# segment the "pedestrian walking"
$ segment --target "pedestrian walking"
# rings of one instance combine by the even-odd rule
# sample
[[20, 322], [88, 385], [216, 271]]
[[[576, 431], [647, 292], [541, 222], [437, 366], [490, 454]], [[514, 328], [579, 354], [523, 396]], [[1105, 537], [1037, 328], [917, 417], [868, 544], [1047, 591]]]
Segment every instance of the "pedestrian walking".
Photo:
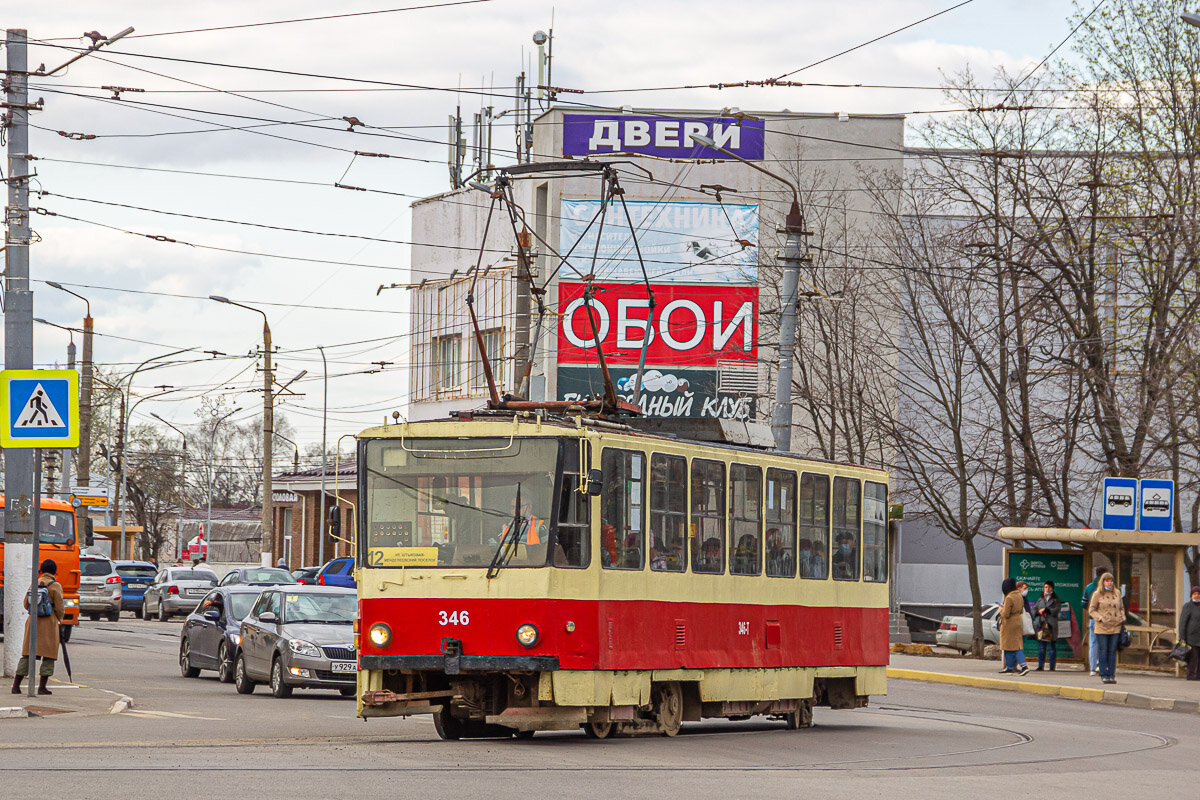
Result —
[[1110, 684], [1115, 683], [1115, 671], [1118, 640], [1125, 621], [1125, 611], [1122, 599], [1115, 585], [1115, 579], [1111, 573], [1105, 572], [1100, 576], [1099, 583], [1090, 600], [1088, 610], [1090, 618], [1096, 622], [1094, 626], [1098, 647], [1098, 671], [1103, 683]]
[[[53, 560], [47, 559], [42, 562], [38, 579], [39, 601], [31, 613], [38, 614], [38, 633], [35, 651], [31, 650], [29, 636], [30, 620], [26, 620], [25, 635], [22, 647], [22, 655], [18, 663], [12, 688], [12, 694], [21, 694], [21, 679], [31, 674], [30, 652], [41, 661], [38, 695], [51, 695], [46, 682], [53, 675], [58, 654], [60, 640], [59, 627], [65, 615], [65, 608], [62, 587], [56, 579], [57, 565]], [[49, 608], [44, 607], [41, 589], [46, 591]], [[28, 594], [25, 598], [25, 608], [29, 610], [29, 599]]]
[[1028, 672], [1028, 666], [1017, 657], [1023, 656], [1023, 627], [1022, 618], [1025, 613], [1025, 606], [1015, 579], [1006, 577], [1001, 585], [1004, 597], [999, 616], [999, 628], [1000, 646], [1004, 656], [1004, 668], [1000, 670], [1000, 674], [1015, 674], [1023, 675]]
[[287, 564], [286, 560], [281, 556], [277, 561], [276, 567], [282, 569], [287, 569]]
[[1085, 587], [1082, 596], [1081, 602], [1082, 616], [1088, 620], [1087, 627], [1088, 633], [1087, 654], [1090, 675], [1097, 675], [1098, 645], [1094, 628], [1095, 624], [1088, 612], [1090, 600], [1102, 576], [1107, 570], [1101, 566], [1095, 569], [1095, 576], [1092, 582]]
[[1056, 671], [1056, 653], [1058, 634], [1058, 621], [1062, 606], [1062, 602], [1055, 592], [1055, 584], [1048, 580], [1043, 586], [1043, 592], [1034, 605], [1034, 623], [1035, 633], [1038, 643], [1038, 662], [1037, 671], [1043, 671], [1045, 662], [1049, 661], [1049, 671]]
[[1179, 618], [1179, 640], [1190, 646], [1190, 650], [1188, 654], [1186, 676], [1187, 680], [1200, 680], [1200, 585], [1192, 587], [1190, 594], [1190, 602], [1185, 603]]

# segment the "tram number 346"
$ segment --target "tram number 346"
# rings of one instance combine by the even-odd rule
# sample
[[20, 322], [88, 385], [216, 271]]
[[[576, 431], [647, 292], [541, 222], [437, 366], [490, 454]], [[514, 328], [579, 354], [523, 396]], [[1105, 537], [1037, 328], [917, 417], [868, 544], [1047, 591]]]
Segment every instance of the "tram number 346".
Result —
[[465, 610], [449, 612], [441, 609], [438, 613], [439, 626], [465, 626], [469, 625], [469, 612]]

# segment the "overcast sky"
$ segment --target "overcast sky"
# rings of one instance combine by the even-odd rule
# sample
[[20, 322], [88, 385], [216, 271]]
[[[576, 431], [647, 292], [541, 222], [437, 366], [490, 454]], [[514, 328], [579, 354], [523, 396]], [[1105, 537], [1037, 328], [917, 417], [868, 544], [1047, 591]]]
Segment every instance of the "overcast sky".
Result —
[[[316, 345], [324, 345], [329, 359], [329, 441], [380, 422], [406, 402], [409, 294], [376, 288], [409, 280], [410, 201], [448, 189], [444, 125], [458, 103], [468, 115], [486, 103], [500, 112], [512, 105], [504, 97], [532, 50], [531, 33], [554, 26], [553, 84], [588, 91], [563, 98], [602, 105], [877, 113], [926, 112], [946, 107], [937, 90], [816, 87], [759, 89], [652, 89], [779, 77], [955, 5], [954, 0], [867, 0], [731, 3], [706, 0], [551, 4], [529, 0], [496, 0], [326, 20], [144, 37], [153, 34], [396, 8], [395, 0], [200, 2], [27, 3], [6, 15], [5, 25], [29, 30], [31, 66], [53, 68], [69, 58], [86, 30], [111, 35], [130, 25], [137, 33], [51, 77], [31, 80], [31, 98], [45, 98], [45, 109], [32, 117], [31, 147], [38, 176], [31, 204], [59, 215], [32, 218], [40, 241], [30, 253], [36, 316], [78, 327], [84, 305], [39, 281], [58, 280], [91, 299], [97, 363], [122, 374], [150, 356], [188, 347], [190, 363], [138, 375], [135, 396], [167, 383], [175, 392], [137, 407], [137, 422], [155, 412], [184, 429], [194, 424], [201, 394], [219, 395], [246, 420], [262, 410], [261, 379], [249, 354], [262, 342], [259, 315], [203, 299], [215, 293], [261, 308], [270, 316], [281, 383], [307, 369], [279, 410], [296, 427], [302, 447], [321, 437], [322, 367]], [[1062, 0], [975, 0], [929, 21], [791, 76], [794, 81], [936, 87], [967, 66], [983, 77], [1002, 65], [1017, 72], [1035, 65], [1070, 32], [1071, 4]], [[65, 362], [66, 332], [36, 325], [35, 366], [48, 367]], [[494, 141], [500, 148], [512, 141], [512, 127], [498, 123]], [[144, 89], [114, 102], [103, 86]], [[347, 132], [343, 116], [355, 116], [369, 127]], [[387, 153], [395, 158], [352, 158], [353, 150]], [[335, 181], [382, 191], [356, 192], [332, 187]], [[359, 374], [378, 361], [390, 362], [378, 374]], [[238, 223], [320, 232], [287, 232]], [[81, 141], [57, 132], [97, 136]]]

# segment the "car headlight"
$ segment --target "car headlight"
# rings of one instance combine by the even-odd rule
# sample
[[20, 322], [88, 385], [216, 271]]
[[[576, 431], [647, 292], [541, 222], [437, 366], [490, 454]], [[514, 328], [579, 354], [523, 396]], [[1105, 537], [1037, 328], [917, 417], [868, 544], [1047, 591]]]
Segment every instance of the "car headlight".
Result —
[[533, 647], [538, 643], [540, 636], [538, 629], [532, 624], [526, 623], [521, 625], [517, 628], [516, 635], [517, 640], [522, 646], [529, 647]]
[[289, 639], [289, 648], [296, 654], [313, 657], [320, 657], [322, 654], [319, 648], [315, 645], [307, 641], [296, 639]]
[[235, 646], [240, 646], [242, 637], [239, 633], [234, 633], [236, 634], [232, 634], [231, 639]]
[[372, 644], [379, 648], [385, 648], [390, 642], [392, 637], [392, 633], [389, 626], [384, 623], [376, 623], [369, 628], [368, 637]]

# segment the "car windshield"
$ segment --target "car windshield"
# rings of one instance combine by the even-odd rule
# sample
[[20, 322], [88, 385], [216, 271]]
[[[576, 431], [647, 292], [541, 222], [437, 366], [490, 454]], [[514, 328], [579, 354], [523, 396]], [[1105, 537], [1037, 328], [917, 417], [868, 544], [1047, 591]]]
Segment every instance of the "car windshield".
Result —
[[243, 620], [249, 613], [259, 595], [251, 593], [229, 594], [228, 606], [229, 612], [232, 618], [239, 621]]
[[407, 439], [367, 441], [367, 479], [365, 560], [368, 567], [488, 567], [517, 515], [516, 500], [519, 486], [521, 499], [520, 521], [508, 566], [545, 566], [547, 558], [553, 477], [559, 444], [553, 439]]
[[284, 623], [352, 623], [357, 609], [356, 595], [314, 594], [285, 594]]
[[107, 559], [81, 559], [80, 564], [81, 575], [91, 577], [110, 575], [113, 571], [112, 562]]
[[168, 580], [173, 582], [178, 581], [206, 581], [215, 586], [218, 583], [215, 574], [209, 571], [199, 570], [182, 569], [180, 570], [171, 570], [168, 574]]
[[263, 583], [286, 584], [295, 583], [295, 579], [285, 570], [277, 568], [260, 568], [258, 569], [248, 569], [243, 572], [243, 581], [249, 583]]
[[153, 577], [156, 573], [156, 568], [152, 566], [124, 565], [117, 567], [117, 573], [123, 577]]

